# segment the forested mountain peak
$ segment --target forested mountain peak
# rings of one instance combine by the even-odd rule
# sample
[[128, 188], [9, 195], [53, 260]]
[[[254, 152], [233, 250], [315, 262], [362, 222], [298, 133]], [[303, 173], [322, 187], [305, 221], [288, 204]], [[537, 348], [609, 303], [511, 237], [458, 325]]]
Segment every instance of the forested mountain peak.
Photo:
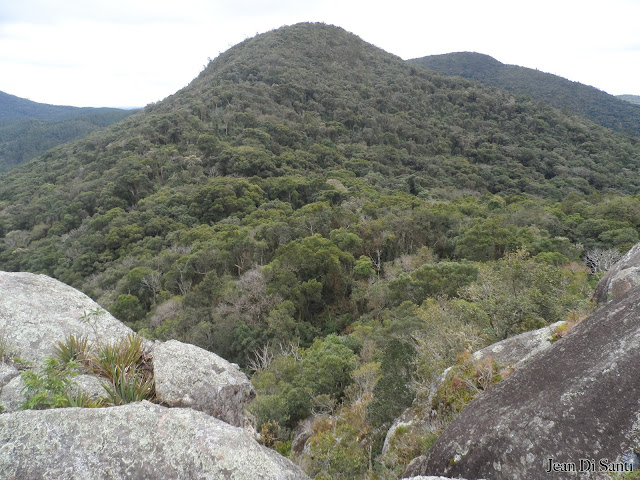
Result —
[[555, 107], [568, 110], [614, 130], [631, 133], [640, 137], [640, 106], [632, 105], [622, 99], [592, 87], [535, 69], [504, 64], [487, 55], [473, 52], [457, 52], [440, 55], [435, 55], [409, 60], [409, 62], [449, 75], [461, 76], [492, 86], [530, 95]]

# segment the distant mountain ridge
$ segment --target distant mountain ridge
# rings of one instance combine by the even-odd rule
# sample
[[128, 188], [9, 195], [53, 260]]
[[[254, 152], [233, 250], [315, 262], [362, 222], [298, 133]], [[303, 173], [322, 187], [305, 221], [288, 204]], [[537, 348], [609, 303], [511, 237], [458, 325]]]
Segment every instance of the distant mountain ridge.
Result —
[[622, 100], [636, 104], [640, 104], [640, 96], [638, 95], [633, 95], [625, 94], [623, 95], [617, 95], [616, 97]]
[[100, 108], [88, 107], [79, 107], [47, 104], [36, 102], [0, 91], [0, 125], [5, 125], [7, 121], [16, 121], [30, 119], [48, 120], [53, 121], [67, 120], [81, 115], [94, 114], [119, 113], [124, 111], [121, 109], [104, 107]]
[[134, 112], [131, 110], [108, 108], [78, 107], [43, 104], [35, 102], [2, 92], [0, 92], [0, 172], [6, 171], [31, 159], [58, 145], [81, 138], [98, 129], [106, 127], [125, 118]]
[[538, 100], [543, 101], [557, 108], [564, 109], [619, 132], [629, 132], [640, 137], [640, 105], [632, 105], [628, 99], [622, 99], [592, 87], [551, 74], [529, 68], [504, 64], [488, 55], [472, 52], [458, 52], [441, 55], [434, 55], [408, 60], [411, 63], [431, 69], [447, 75], [454, 75], [477, 81], [489, 86], [501, 88], [514, 92], [527, 94]]

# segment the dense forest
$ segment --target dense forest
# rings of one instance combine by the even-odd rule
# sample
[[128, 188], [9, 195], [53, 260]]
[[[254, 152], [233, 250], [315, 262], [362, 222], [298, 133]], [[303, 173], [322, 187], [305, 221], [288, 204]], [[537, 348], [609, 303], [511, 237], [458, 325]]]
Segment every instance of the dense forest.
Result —
[[53, 147], [81, 138], [94, 131], [108, 126], [126, 118], [133, 111], [111, 108], [83, 108], [42, 104], [0, 92], [0, 172], [7, 171], [16, 166], [34, 158]]
[[566, 110], [617, 131], [640, 136], [640, 106], [629, 104], [629, 98], [620, 98], [606, 93], [593, 87], [570, 81], [561, 77], [534, 69], [511, 65], [506, 65], [487, 55], [469, 52], [461, 52], [441, 55], [434, 55], [410, 60], [410, 62], [449, 75], [457, 75], [480, 82], [486, 85], [505, 89], [517, 93], [528, 94], [557, 108]]
[[[640, 141], [525, 96], [431, 71], [387, 53], [338, 28], [321, 24], [299, 24], [256, 36], [219, 55], [187, 88], [107, 129], [47, 152], [44, 156], [0, 176], [0, 269], [46, 273], [82, 290], [148, 338], [176, 338], [216, 352], [251, 372], [258, 396], [252, 407], [263, 442], [294, 458], [315, 478], [397, 478], [412, 457], [428, 449], [432, 436], [407, 438], [382, 454], [382, 444], [391, 422], [416, 399], [425, 399], [434, 379], [453, 363], [471, 379], [467, 352], [520, 332], [564, 319], [580, 319], [590, 310], [590, 292], [602, 268], [593, 252], [622, 252], [638, 241], [640, 222]], [[444, 423], [473, 396], [467, 383], [441, 395], [438, 412]], [[307, 450], [291, 453], [292, 433], [301, 419], [317, 416]]]

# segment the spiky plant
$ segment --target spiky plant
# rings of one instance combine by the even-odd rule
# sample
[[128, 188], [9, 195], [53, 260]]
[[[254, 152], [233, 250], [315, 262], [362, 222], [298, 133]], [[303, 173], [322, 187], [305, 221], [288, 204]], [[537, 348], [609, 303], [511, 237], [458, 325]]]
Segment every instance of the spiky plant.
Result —
[[79, 364], [84, 364], [88, 362], [89, 352], [88, 338], [85, 336], [78, 336], [71, 334], [66, 337], [64, 341], [60, 341], [54, 350], [54, 354], [63, 365], [69, 364], [71, 362], [75, 362]]
[[103, 345], [94, 355], [91, 360], [91, 368], [93, 372], [114, 382], [114, 367], [118, 367], [122, 371], [128, 371], [133, 367], [137, 368], [145, 362], [148, 356], [143, 347], [143, 339], [137, 335], [133, 334], [119, 342]]
[[103, 383], [103, 386], [107, 392], [107, 404], [116, 406], [144, 400], [151, 400], [154, 396], [155, 389], [153, 379], [147, 377], [141, 372], [134, 368], [122, 370], [119, 366], [114, 366], [111, 373], [112, 383]]

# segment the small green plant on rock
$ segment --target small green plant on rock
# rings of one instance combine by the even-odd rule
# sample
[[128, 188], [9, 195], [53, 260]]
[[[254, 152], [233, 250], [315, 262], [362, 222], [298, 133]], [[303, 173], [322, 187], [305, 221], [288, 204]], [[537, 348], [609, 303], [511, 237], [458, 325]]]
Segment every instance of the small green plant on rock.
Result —
[[78, 337], [72, 334], [66, 337], [64, 341], [59, 342], [57, 346], [54, 349], [54, 354], [61, 363], [66, 365], [72, 362], [83, 364], [87, 361], [89, 354], [89, 349], [88, 338], [84, 336]]
[[73, 363], [62, 364], [54, 358], [50, 358], [46, 360], [43, 370], [38, 371], [28, 370], [22, 373], [22, 378], [24, 385], [23, 391], [26, 397], [26, 399], [22, 406], [23, 409], [43, 409], [69, 407], [69, 400], [68, 393], [72, 386], [72, 382], [71, 378], [78, 373], [77, 365]]
[[107, 404], [116, 406], [139, 401], [151, 399], [154, 395], [154, 384], [152, 379], [145, 377], [145, 375], [135, 368], [122, 370], [119, 366], [115, 365], [112, 370], [111, 375], [112, 379], [110, 383], [102, 383], [107, 393]]
[[154, 399], [155, 391], [150, 354], [145, 350], [142, 337], [135, 335], [131, 335], [119, 342], [102, 346], [90, 358], [90, 368], [92, 372], [108, 380], [103, 386], [107, 392], [107, 403], [111, 405], [120, 405], [137, 401]]
[[[106, 405], [119, 405], [144, 400], [151, 400], [156, 396], [150, 354], [144, 347], [144, 340], [140, 337], [133, 334], [118, 342], [97, 346], [90, 345], [86, 336], [69, 335], [55, 347], [55, 355], [46, 360], [44, 368], [40, 371], [28, 370], [21, 375], [25, 384], [24, 392], [27, 398], [23, 405], [23, 409], [38, 409], [72, 407], [98, 407]], [[102, 378], [106, 396], [102, 399], [96, 401], [74, 387], [73, 377], [82, 373], [94, 374]]]
[[446, 417], [455, 415], [479, 394], [501, 380], [500, 370], [494, 360], [489, 357], [480, 361], [475, 361], [469, 352], [465, 352], [458, 357], [455, 365], [451, 367], [439, 389], [438, 394], [434, 399], [433, 408], [441, 415]]

